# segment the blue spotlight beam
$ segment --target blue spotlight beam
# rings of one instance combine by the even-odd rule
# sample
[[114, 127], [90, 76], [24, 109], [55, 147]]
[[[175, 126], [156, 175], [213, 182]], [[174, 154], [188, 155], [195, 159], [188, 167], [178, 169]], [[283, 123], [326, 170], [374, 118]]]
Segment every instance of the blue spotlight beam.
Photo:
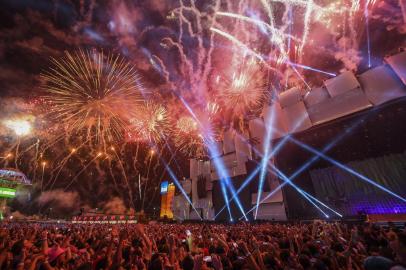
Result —
[[311, 90], [311, 88], [308, 83], [304, 80], [303, 76], [298, 72], [294, 65], [289, 62], [288, 63], [292, 68], [296, 74], [299, 79], [305, 84], [309, 91]]
[[366, 30], [367, 42], [368, 60], [368, 66], [370, 69], [371, 65], [371, 50], [370, 39], [369, 22], [369, 17], [368, 2], [370, 1], [365, 1], [365, 5], [364, 12], [365, 20]]
[[[333, 141], [332, 141], [323, 148], [322, 151], [324, 153], [328, 151], [342, 139], [347, 135], [361, 123], [365, 119], [363, 118], [359, 120], [349, 128], [345, 130], [345, 132], [340, 134], [340, 135], [335, 137]], [[309, 160], [301, 167], [292, 174], [289, 178], [291, 180], [295, 179], [299, 175], [316, 161], [320, 158], [316, 155]], [[242, 190], [244, 188], [248, 185], [259, 171], [261, 166], [257, 166], [257, 168], [252, 172], [250, 174], [244, 182], [242, 186], [238, 189], [237, 194], [239, 194]], [[289, 184], [285, 181], [277, 187], [272, 191], [263, 199], [259, 202], [261, 203], [268, 199], [272, 196], [287, 184]], [[276, 154], [283, 145], [289, 138], [290, 134], [288, 134], [278, 143], [272, 152], [272, 154]], [[314, 197], [309, 194], [314, 200], [316, 200], [322, 205], [328, 208], [328, 206], [323, 205], [324, 203], [318, 200]], [[251, 213], [255, 208], [255, 206], [245, 213], [247, 214]], [[216, 214], [216, 217], [224, 210], [225, 206]], [[256, 149], [252, 146], [251, 146], [254, 150]], [[241, 138], [244, 138], [238, 134]], [[233, 199], [231, 197], [230, 201]], [[331, 208], [330, 210], [334, 212]]]
[[219, 182], [220, 182], [220, 186], [222, 191], [223, 197], [225, 201], [226, 205], [229, 215], [230, 221], [233, 221], [233, 218], [230, 207], [229, 202], [228, 196], [225, 184], [223, 181], [223, 180], [220, 179]]
[[[290, 134], [286, 135], [281, 141], [279, 141], [271, 152], [272, 153], [268, 153], [271, 142], [271, 135], [273, 131], [273, 127], [274, 115], [272, 112], [270, 120], [270, 124], [267, 129], [265, 126], [266, 131], [265, 146], [264, 151], [265, 155], [262, 157], [261, 166], [261, 171], [259, 187], [258, 189], [257, 206], [259, 205], [260, 194], [258, 193], [262, 192], [263, 182], [265, 177], [266, 171], [266, 165], [271, 158], [276, 155], [287, 141]], [[301, 124], [304, 121], [305, 117], [303, 117], [296, 122], [294, 127], [293, 130], [296, 130]], [[246, 179], [251, 179], [250, 182], [256, 173], [251, 173], [251, 175]], [[245, 140], [245, 138], [241, 136], [241, 135], [237, 133], [238, 137], [239, 136]], [[255, 217], [256, 219], [257, 212], [256, 210]], [[255, 150], [254, 146], [252, 149]]]
[[261, 168], [259, 181], [257, 194], [258, 194], [257, 198], [255, 216], [254, 214], [254, 219], [256, 219], [258, 214], [260, 199], [262, 192], [267, 170], [267, 162], [268, 164], [270, 158], [269, 151], [270, 148], [272, 143], [272, 134], [275, 116], [274, 109], [272, 109], [269, 113], [271, 114], [269, 118], [269, 123], [265, 123], [268, 127], [267, 129], [266, 127], [265, 141], [263, 147], [263, 152], [264, 154], [261, 161]]
[[202, 130], [204, 128], [196, 115], [186, 101], [180, 96], [178, 96], [182, 103], [192, 116], [197, 122], [203, 134], [210, 139], [208, 140], [204, 140], [208, 142], [207, 146], [209, 151], [212, 158], [212, 161], [216, 169], [216, 170], [220, 177], [220, 182], [223, 195], [225, 202], [226, 202], [230, 217], [230, 221], [233, 221], [233, 219], [228, 201], [228, 197], [224, 184], [230, 189], [231, 193], [235, 198], [236, 203], [239, 209], [247, 221], [248, 219], [246, 216], [245, 212], [234, 187], [230, 180], [225, 167], [223, 163], [219, 157], [220, 155], [216, 145], [210, 141], [211, 135], [211, 130]]
[[[246, 179], [237, 191], [236, 194], [238, 195], [253, 179], [259, 172], [261, 167], [259, 166], [257, 166], [257, 167]], [[215, 216], [214, 220], [215, 219], [216, 219], [219, 214], [226, 208], [226, 203]], [[233, 195], [228, 202], [229, 204], [235, 197], [235, 195]], [[250, 212], [246, 212], [247, 215]]]
[[[319, 156], [314, 156], [309, 160], [297, 170], [289, 177], [288, 177], [291, 181], [294, 179], [309, 167], [316, 161], [319, 159]], [[261, 166], [257, 166], [254, 171], [252, 171], [241, 186], [237, 191], [238, 195], [253, 179], [259, 172], [261, 168]], [[283, 183], [279, 185], [273, 190], [263, 199], [260, 201], [260, 205], [262, 203], [271, 197], [288, 183], [288, 182], [284, 181]], [[322, 149], [322, 152], [326, 152], [332, 148], [339, 140], [343, 138], [346, 133], [345, 133], [338, 136], [331, 142]], [[315, 198], [309, 194], [307, 193], [308, 196], [317, 201], [322, 205], [328, 208], [327, 206], [323, 205], [323, 202], [319, 201]], [[251, 213], [256, 207], [257, 206], [255, 206], [245, 213], [247, 214]], [[226, 206], [222, 206], [224, 207], [217, 213], [216, 217], [224, 210]], [[229, 200], [231, 201], [235, 197], [233, 197]], [[331, 208], [330, 211], [334, 212]], [[347, 135], [349, 132], [348, 130]], [[349, 129], [350, 130], [353, 128]]]
[[[352, 126], [345, 130], [345, 132], [337, 136], [328, 144], [322, 149], [322, 153], [324, 153], [328, 151], [334, 146], [342, 139], [362, 123], [365, 117], [363, 117], [356, 122]], [[291, 181], [294, 179], [310, 166], [316, 161], [319, 159], [319, 155], [315, 155], [292, 174], [289, 178]], [[277, 187], [266, 196], [260, 203], [261, 203], [268, 199], [287, 184], [285, 181]], [[254, 176], [259, 171], [259, 167], [257, 167], [251, 174], [247, 179]], [[247, 214], [251, 212], [255, 209], [255, 206], [250, 209], [250, 210], [246, 212]], [[289, 134], [283, 138], [282, 141], [289, 138], [290, 134]], [[319, 201], [319, 203], [323, 205], [323, 203]], [[315, 200], [317, 199], [313, 197]]]
[[[257, 166], [254, 171], [251, 172], [249, 176], [245, 179], [243, 183], [237, 191], [237, 195], [249, 184], [260, 171], [261, 170], [261, 166]], [[269, 155], [270, 156], [277, 154], [282, 147], [285, 142], [286, 142], [288, 138], [286, 137], [283, 138], [277, 145], [276, 144], [273, 150]], [[216, 217], [225, 209], [226, 205], [224, 205], [221, 209], [216, 215]], [[246, 212], [246, 214], [250, 213], [255, 209], [255, 205], [254, 207], [249, 210], [251, 211]], [[231, 198], [228, 202], [230, 203], [235, 197], [235, 195], [231, 197]], [[270, 197], [269, 195], [268, 195], [265, 200]], [[264, 200], [263, 200], [260, 202], [261, 204]], [[254, 150], [254, 148], [252, 145], [251, 148], [252, 146]], [[241, 136], [238, 134], [237, 134], [237, 135]]]
[[[261, 61], [265, 61], [265, 60], [277, 62], [279, 60], [274, 57], [270, 57], [266, 55], [260, 54], [256, 52], [251, 49], [244, 43], [240, 41], [228, 33], [222, 31], [216, 28], [212, 27], [210, 30], [230, 40], [246, 51], [250, 54], [257, 58]], [[297, 67], [316, 72], [328, 75], [334, 77], [336, 76], [336, 74], [324, 71], [311, 67], [285, 60], [284, 62], [292, 67]]]
[[[301, 189], [290, 181], [282, 172], [273, 165], [269, 165], [273, 168], [276, 169], [274, 173], [274, 171], [270, 171], [280, 177], [285, 181], [284, 184], [288, 184], [295, 188], [296, 191], [300, 194], [311, 204], [320, 212], [325, 216], [323, 217], [329, 218], [329, 215], [325, 212], [314, 202], [313, 202], [308, 193]], [[254, 210], [255, 209], [257, 209], [257, 206], [255, 206], [245, 213], [247, 213], [247, 214]], [[261, 202], [265, 200], [264, 198]], [[339, 214], [340, 216], [342, 215], [340, 214]], [[241, 216], [240, 220], [242, 218]]]
[[[288, 137], [292, 135], [288, 134], [282, 138], [273, 148], [271, 152], [269, 155], [268, 160], [278, 153], [286, 142], [288, 141]], [[237, 190], [237, 195], [251, 182], [253, 178], [259, 171], [261, 167], [258, 166], [246, 179], [241, 187]], [[235, 193], [230, 200], [226, 202], [226, 205], [217, 213], [215, 217], [216, 217], [224, 210], [225, 206], [229, 204], [235, 197]], [[294, 130], [301, 125], [302, 122], [304, 121], [305, 117], [302, 117], [295, 125], [293, 129]], [[236, 135], [243, 139], [244, 141], [248, 142], [246, 138], [237, 133]], [[252, 145], [251, 148], [255, 149]], [[251, 210], [256, 208], [255, 207], [251, 209]]]
[[[266, 175], [266, 169], [268, 161], [275, 156], [287, 141], [290, 134], [286, 135], [272, 150], [271, 153], [268, 152], [271, 145], [271, 140], [272, 140], [271, 136], [274, 130], [274, 124], [273, 126], [274, 118], [274, 110], [272, 110], [271, 115], [269, 119], [269, 123], [265, 123], [265, 129], [266, 133], [265, 135], [264, 154], [261, 161], [261, 169], [260, 178], [257, 195], [257, 201], [256, 210], [254, 218], [256, 219], [258, 212], [263, 185], [264, 180]], [[294, 126], [293, 130], [295, 130], [301, 125], [305, 118], [303, 115], [302, 118], [297, 121]], [[257, 154], [261, 155], [253, 146], [252, 148]]]
[[201, 221], [202, 220], [203, 220], [199, 213], [194, 206], [188, 195], [186, 193], [173, 172], [168, 165], [164, 162], [166, 170], [167, 170], [170, 176], [185, 198], [192, 207], [193, 209], [197, 214]]
[[[368, 113], [365, 117], [363, 117], [357, 121], [350, 127], [345, 130], [344, 133], [342, 133], [337, 136], [321, 150], [322, 153], [326, 153], [328, 151], [347, 135], [349, 134], [363, 122], [369, 115]], [[299, 175], [316, 161], [319, 159], [319, 155], [315, 155], [301, 167], [292, 174], [292, 175], [288, 178], [292, 180], [295, 178]], [[287, 184], [288, 183], [284, 182], [275, 189], [276, 191], [269, 194], [261, 203], [265, 200], [272, 196], [275, 192]], [[286, 138], [286, 140], [290, 139], [290, 134], [289, 134], [283, 138], [283, 142]], [[276, 131], [279, 132], [281, 131]]]
[[[294, 179], [310, 166], [312, 164], [319, 159], [319, 155], [315, 155], [291, 175], [291, 176], [287, 178], [291, 181]], [[323, 148], [322, 151], [324, 153], [328, 151], [335, 145], [347, 134], [362, 122], [363, 121], [358, 121], [357, 123], [350, 128], [344, 133], [343, 133], [338, 136], [332, 141]], [[269, 198], [273, 195], [288, 183], [289, 182], [283, 181], [285, 182], [281, 184], [277, 187], [261, 201], [261, 203]], [[322, 202], [320, 201], [316, 198], [306, 192], [306, 196], [307, 195], [311, 198], [319, 203], [339, 216], [341, 216], [341, 214], [337, 213], [334, 209], [330, 208]], [[250, 211], [246, 212], [249, 213]]]
[[[177, 187], [178, 187], [182, 194], [201, 220], [203, 220], [196, 208], [194, 207], [193, 203], [179, 182], [177, 178], [169, 166], [169, 164], [165, 162], [165, 161], [161, 156], [160, 159], [163, 164], [164, 164], [165, 168], [174, 182]], [[155, 146], [157, 145], [154, 144], [150, 145], [153, 149], [157, 147]], [[166, 140], [165, 141], [166, 143]], [[172, 154], [172, 151], [171, 152]]]
[[[289, 35], [288, 36], [287, 53], [287, 60], [290, 61], [291, 43], [291, 36], [293, 20], [293, 15], [292, 8], [293, 7], [289, 6], [288, 16], [289, 22], [288, 27], [288, 31]], [[285, 85], [286, 90], [288, 86], [288, 77], [290, 76], [286, 76]]]
[[[297, 190], [301, 190], [305, 196], [317, 202], [323, 206], [337, 215], [341, 217], [343, 215], [333, 209], [316, 198], [302, 189], [301, 189], [295, 184], [281, 171], [275, 166], [272, 163], [271, 165], [272, 169], [280, 176], [289, 184]], [[326, 217], [328, 217], [327, 215]]]
[[[230, 207], [227, 193], [225, 185], [225, 184], [220, 178], [220, 185], [224, 200], [226, 202], [226, 206], [229, 214], [230, 221], [234, 220], [233, 219]], [[200, 121], [197, 117], [196, 115], [186, 101], [181, 96], [177, 95], [178, 97], [181, 101], [184, 106], [196, 121], [199, 123], [199, 127], [202, 127], [202, 125]]]
[[[319, 206], [310, 199], [306, 192], [298, 187], [294, 184], [279, 170], [278, 169], [277, 173], [284, 181], [296, 189], [296, 191], [300, 194], [317, 209], [327, 218], [329, 218], [329, 215], [324, 212]], [[276, 170], [277, 168], [273, 166]]]
[[[174, 157], [177, 151], [178, 150], [173, 151], [166, 138], [164, 137], [165, 144], [168, 149], [173, 157]], [[181, 171], [181, 169], [178, 162], [176, 158], [173, 158], [178, 170]]]
[[[220, 173], [220, 184], [224, 181], [226, 185], [230, 190], [231, 194], [235, 197], [235, 201], [239, 209], [243, 215], [246, 220], [248, 220], [242, 205], [240, 201], [236, 191], [227, 173], [227, 169], [225, 167], [223, 163], [218, 156], [219, 151], [218, 153], [217, 147], [213, 144], [209, 142], [208, 147], [211, 156], [217, 156], [217, 158], [212, 159], [213, 164], [215, 165], [216, 169], [217, 172]], [[227, 203], [228, 203], [228, 197], [227, 194], [224, 198]], [[230, 220], [231, 221], [233, 221], [232, 216]]]
[[[317, 202], [318, 203], [335, 214], [340, 217], [342, 217], [342, 214], [333, 209], [307, 192], [300, 188], [291, 181], [293, 179], [291, 176], [289, 180], [289, 178], [273, 165], [270, 165], [275, 172], [271, 171], [274, 174], [278, 176], [285, 182], [281, 184], [273, 190], [263, 199], [259, 202], [261, 203], [265, 201], [272, 196], [283, 187], [287, 184], [291, 185], [300, 194], [308, 201], [313, 205], [327, 218], [329, 218], [329, 215], [328, 215], [316, 205], [313, 201]], [[246, 212], [247, 215], [256, 209], [256, 206], [255, 206]]]
[[405, 198], [397, 194], [385, 187], [379, 184], [365, 176], [357, 172], [353, 169], [329, 157], [323, 153], [308, 145], [303, 143], [292, 137], [291, 136], [290, 140], [299, 146], [305, 149], [314, 154], [319, 156], [329, 162], [333, 164], [351, 174], [366, 182], [387, 193], [395, 197], [404, 202], [406, 202]]
[[[341, 217], [342, 217], [342, 215], [330, 207], [323, 203], [319, 201], [319, 200], [300, 188], [291, 181], [291, 178], [289, 178], [284, 174], [273, 164], [269, 164], [268, 166], [271, 170], [271, 172], [275, 171], [277, 176], [281, 177], [284, 181], [284, 184], [288, 184], [292, 186], [294, 188], [307, 200], [312, 204], [321, 212], [325, 215], [324, 216], [328, 218], [330, 216], [326, 215], [318, 206], [317, 207], [311, 199], [319, 203], [334, 213]], [[256, 205], [256, 211], [258, 211], [258, 209], [259, 205]], [[257, 152], [258, 152], [254, 147], [253, 149]], [[282, 187], [282, 184], [278, 186]]]
[[289, 6], [288, 17], [289, 19], [288, 32], [289, 30], [288, 41], [287, 51], [289, 55], [290, 52], [291, 46], [291, 36], [293, 21], [293, 15], [292, 8], [293, 7]]
[[337, 76], [337, 74], [325, 71], [319, 69], [304, 65], [292, 62], [289, 61], [289, 65], [293, 66], [291, 67], [296, 67], [320, 73], [333, 77]]

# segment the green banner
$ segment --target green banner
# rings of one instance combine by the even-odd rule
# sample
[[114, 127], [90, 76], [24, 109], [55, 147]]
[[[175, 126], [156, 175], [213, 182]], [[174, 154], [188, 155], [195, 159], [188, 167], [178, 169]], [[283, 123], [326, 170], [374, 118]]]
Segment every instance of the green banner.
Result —
[[8, 188], [4, 188], [0, 187], [0, 198], [14, 198], [16, 195], [16, 190], [14, 189]]

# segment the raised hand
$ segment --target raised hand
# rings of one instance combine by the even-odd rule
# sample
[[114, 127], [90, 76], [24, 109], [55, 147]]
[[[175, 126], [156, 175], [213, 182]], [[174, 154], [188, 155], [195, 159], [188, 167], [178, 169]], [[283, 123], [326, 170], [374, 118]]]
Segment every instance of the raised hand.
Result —
[[48, 232], [49, 231], [45, 230], [41, 232], [41, 238], [43, 239], [47, 239], [48, 233]]
[[223, 267], [220, 257], [217, 255], [213, 254], [211, 255], [212, 259], [212, 264], [215, 270], [222, 270], [223, 268]]
[[126, 229], [122, 229], [124, 230], [121, 230], [119, 237], [120, 240], [122, 241], [128, 239], [128, 231]]
[[174, 235], [170, 234], [168, 237], [168, 243], [170, 247], [174, 247], [176, 244], [175, 238]]
[[143, 234], [145, 233], [145, 229], [143, 224], [139, 223], [135, 225], [135, 228], [138, 233]]
[[201, 270], [203, 266], [204, 262], [203, 259], [204, 255], [198, 255], [194, 256], [194, 270]]

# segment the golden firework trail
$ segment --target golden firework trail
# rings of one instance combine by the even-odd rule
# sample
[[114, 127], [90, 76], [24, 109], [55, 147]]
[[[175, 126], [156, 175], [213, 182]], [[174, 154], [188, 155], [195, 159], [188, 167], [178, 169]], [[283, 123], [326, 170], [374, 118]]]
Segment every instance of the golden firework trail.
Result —
[[43, 88], [46, 93], [44, 98], [50, 105], [49, 117], [60, 125], [69, 134], [85, 133], [88, 138], [94, 134], [98, 143], [106, 143], [122, 138], [127, 128], [128, 121], [135, 112], [135, 108], [143, 100], [139, 74], [132, 65], [119, 55], [107, 54], [106, 56], [103, 52], [79, 50], [73, 53], [66, 52], [62, 58], [58, 59], [52, 58], [52, 67], [48, 71], [41, 75], [45, 81]]

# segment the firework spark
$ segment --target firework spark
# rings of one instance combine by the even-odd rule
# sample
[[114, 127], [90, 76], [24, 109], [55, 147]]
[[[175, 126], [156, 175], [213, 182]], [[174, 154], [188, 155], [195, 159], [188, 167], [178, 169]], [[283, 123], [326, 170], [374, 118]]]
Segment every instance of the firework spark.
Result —
[[27, 120], [21, 119], [15, 119], [17, 120], [11, 119], [13, 120], [5, 120], [4, 123], [5, 126], [10, 129], [18, 136], [24, 136], [30, 134], [32, 129], [31, 123]]
[[169, 122], [167, 112], [165, 108], [160, 104], [150, 101], [144, 103], [146, 104], [141, 105], [136, 114], [134, 118], [130, 120], [131, 126], [132, 127], [131, 132], [135, 136], [135, 140], [147, 141], [155, 144], [163, 140], [169, 131]]
[[263, 103], [266, 99], [268, 88], [266, 74], [262, 69], [260, 64], [251, 58], [240, 64], [233, 73], [231, 77], [225, 77], [219, 81], [219, 97], [227, 110], [231, 111], [236, 115], [244, 115], [248, 112], [253, 112], [260, 108]]
[[196, 120], [189, 116], [183, 116], [176, 122], [175, 137], [174, 136], [175, 145], [180, 152], [187, 156], [192, 157], [201, 157], [206, 155], [206, 149], [204, 137], [200, 130], [199, 125]]
[[44, 89], [47, 94], [44, 98], [51, 105], [49, 115], [55, 122], [63, 124], [67, 132], [79, 133], [84, 132], [89, 137], [94, 136], [98, 142], [107, 143], [122, 137], [125, 132], [128, 121], [128, 116], [132, 114], [138, 103], [142, 100], [140, 79], [134, 67], [118, 55], [106, 55], [102, 52], [80, 50], [72, 54], [67, 51], [62, 59], [52, 59], [53, 67], [47, 72], [42, 75], [46, 82]]

